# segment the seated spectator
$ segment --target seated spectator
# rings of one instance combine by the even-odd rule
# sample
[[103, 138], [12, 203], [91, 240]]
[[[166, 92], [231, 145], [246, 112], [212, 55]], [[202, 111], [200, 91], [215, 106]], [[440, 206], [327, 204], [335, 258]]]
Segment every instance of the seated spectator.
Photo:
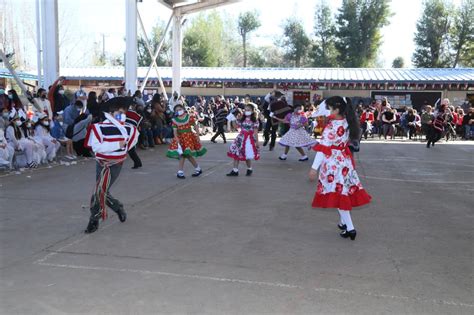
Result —
[[15, 151], [12, 145], [8, 143], [4, 135], [4, 129], [0, 127], [0, 167], [6, 167], [10, 169], [14, 168], [13, 167], [13, 163], [14, 151]]
[[470, 107], [469, 110], [469, 111], [463, 118], [463, 124], [465, 132], [464, 135], [464, 139], [467, 140], [474, 136], [474, 107]]
[[73, 147], [75, 151], [78, 156], [87, 157], [92, 157], [91, 151], [84, 146], [84, 142], [89, 128], [88, 128], [91, 123], [92, 119], [92, 115], [89, 115], [85, 113], [81, 113], [74, 121], [73, 134], [71, 138], [73, 142]]
[[386, 140], [389, 134], [393, 140], [395, 129], [394, 125], [396, 124], [397, 118], [392, 109], [388, 105], [385, 111], [384, 111], [381, 116], [382, 120], [382, 124], [383, 135]]
[[41, 88], [37, 91], [37, 96], [36, 100], [37, 104], [41, 107], [41, 111], [39, 111], [34, 105], [33, 107], [33, 111], [37, 114], [41, 112], [42, 113], [46, 114], [51, 121], [53, 114], [51, 106], [51, 105], [47, 97], [47, 93], [45, 89]]
[[37, 119], [37, 117], [32, 117], [36, 120], [35, 121], [28, 119], [23, 125], [25, 129], [24, 129], [28, 139], [29, 139], [34, 142], [35, 161], [39, 164], [46, 164], [48, 161], [47, 157], [46, 148], [39, 139], [35, 137], [35, 122]]
[[56, 113], [55, 113], [53, 117], [52, 125], [51, 130], [51, 134], [61, 145], [66, 147], [66, 153], [65, 158], [73, 160], [74, 159], [78, 157], [74, 155], [73, 150], [73, 144], [72, 140], [67, 138], [65, 135], [65, 130], [63, 129], [63, 125], [62, 116]]
[[73, 124], [76, 119], [84, 109], [84, 104], [79, 100], [72, 104], [68, 106], [67, 106], [63, 113], [64, 123], [66, 130], [69, 125]]
[[12, 111], [10, 115], [10, 122], [6, 129], [5, 136], [8, 143], [16, 152], [20, 152], [24, 154], [23, 158], [16, 157], [16, 163], [18, 167], [22, 167], [35, 168], [39, 165], [36, 156], [36, 149], [35, 145], [33, 141], [27, 138], [25, 130], [24, 125], [25, 118], [21, 117], [16, 111]]
[[416, 117], [412, 108], [409, 108], [405, 117], [406, 127], [409, 139], [412, 139], [412, 136], [416, 134]]
[[60, 147], [60, 143], [53, 137], [50, 132], [51, 128], [49, 118], [43, 113], [38, 114], [38, 120], [36, 124], [35, 123], [34, 136], [35, 140], [43, 145], [45, 148], [48, 162], [52, 162], [55, 158], [58, 151]]

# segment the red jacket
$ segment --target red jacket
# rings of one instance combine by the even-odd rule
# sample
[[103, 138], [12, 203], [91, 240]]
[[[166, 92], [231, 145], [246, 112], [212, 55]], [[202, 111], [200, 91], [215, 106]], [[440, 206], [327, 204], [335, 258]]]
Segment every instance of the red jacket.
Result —
[[363, 123], [367, 121], [368, 122], [373, 122], [374, 120], [374, 114], [371, 112], [365, 112], [361, 114], [360, 119], [360, 123]]

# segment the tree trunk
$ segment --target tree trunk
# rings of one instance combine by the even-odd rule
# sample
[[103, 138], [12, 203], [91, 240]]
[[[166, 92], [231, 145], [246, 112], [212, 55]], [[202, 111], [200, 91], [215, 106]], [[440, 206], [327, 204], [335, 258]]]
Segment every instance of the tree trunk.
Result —
[[243, 40], [243, 67], [246, 68], [247, 66], [247, 57], [246, 40], [246, 35], [245, 32], [242, 36]]

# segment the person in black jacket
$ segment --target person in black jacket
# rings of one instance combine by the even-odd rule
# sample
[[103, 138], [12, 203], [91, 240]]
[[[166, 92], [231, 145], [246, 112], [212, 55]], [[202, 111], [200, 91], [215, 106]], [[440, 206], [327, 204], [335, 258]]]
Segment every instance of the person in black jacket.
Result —
[[211, 142], [216, 143], [215, 139], [220, 135], [223, 139], [224, 143], [226, 143], [226, 140], [224, 127], [226, 123], [226, 118], [228, 114], [228, 110], [226, 104], [222, 103], [217, 111], [215, 118], [216, 120], [217, 131], [211, 139]]

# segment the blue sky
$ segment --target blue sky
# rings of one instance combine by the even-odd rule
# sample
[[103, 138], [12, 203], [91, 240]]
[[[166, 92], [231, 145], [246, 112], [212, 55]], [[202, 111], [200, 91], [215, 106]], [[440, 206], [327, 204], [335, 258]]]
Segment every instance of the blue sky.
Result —
[[[61, 54], [61, 63], [66, 66], [84, 66], [90, 62], [91, 51], [96, 43], [102, 43], [102, 34], [105, 34], [106, 52], [121, 56], [124, 50], [125, 18], [125, 5], [123, 0], [59, 0], [60, 37], [62, 42]], [[251, 41], [255, 44], [271, 45], [281, 32], [282, 21], [291, 16], [297, 16], [304, 24], [308, 32], [312, 34], [315, 7], [319, 0], [244, 0], [239, 3], [226, 6], [218, 9], [230, 16], [237, 17], [240, 12], [251, 10], [256, 10], [260, 13], [262, 24], [261, 28], [252, 35]], [[409, 67], [411, 64], [410, 60], [414, 49], [413, 38], [417, 20], [421, 14], [422, 0], [392, 0], [391, 9], [394, 15], [391, 19], [391, 24], [383, 29], [383, 42], [380, 48], [380, 62], [386, 67], [390, 67], [393, 59], [398, 56], [402, 56]], [[11, 3], [16, 17], [21, 19], [20, 28], [28, 28], [24, 33], [22, 40], [27, 43], [23, 45], [28, 51], [28, 61], [31, 67], [35, 67], [34, 42], [32, 34], [34, 30], [34, 0], [5, 0]], [[165, 20], [169, 19], [170, 11], [155, 0], [145, 0], [138, 4], [146, 28], [151, 29], [158, 19]], [[327, 0], [335, 13], [343, 0]], [[28, 15], [33, 19], [29, 26], [24, 22]], [[454, 0], [454, 4], [459, 4], [461, 0]]]

